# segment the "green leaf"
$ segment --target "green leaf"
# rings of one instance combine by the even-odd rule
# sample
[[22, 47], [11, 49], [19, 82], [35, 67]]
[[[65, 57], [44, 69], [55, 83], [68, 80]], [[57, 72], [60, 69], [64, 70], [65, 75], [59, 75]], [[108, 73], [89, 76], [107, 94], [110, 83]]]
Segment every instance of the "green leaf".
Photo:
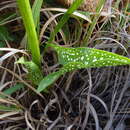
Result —
[[[6, 46], [6, 43], [4, 41], [0, 41], [0, 48], [2, 48]], [[1, 52], [0, 51], [0, 53], [1, 53]]]
[[13, 40], [9, 33], [8, 29], [6, 29], [8, 28], [4, 26], [0, 26], [0, 40], [3, 41], [7, 40], [8, 42], [8, 40], [11, 41]]
[[5, 111], [3, 112], [7, 111], [5, 112], [10, 111], [19, 111], [20, 110], [17, 106], [13, 105], [8, 106], [10, 105], [7, 106], [0, 104], [0, 111]]
[[55, 72], [52, 73], [48, 75], [44, 78], [43, 78], [38, 86], [37, 92], [38, 91], [39, 92], [43, 91], [44, 92], [48, 92], [48, 90], [47, 90], [51, 84], [52, 84], [61, 76], [67, 72], [71, 72], [71, 71], [79, 69], [84, 68], [84, 64], [79, 62], [71, 62], [69, 63], [64, 65], [59, 71]]
[[[6, 90], [3, 91], [4, 94], [9, 95], [13, 94], [14, 93], [22, 88], [24, 88], [24, 85], [21, 83], [19, 83], [11, 87], [6, 89]], [[4, 98], [6, 96], [0, 95], [0, 97]]]
[[35, 1], [32, 7], [32, 12], [35, 26], [37, 29], [39, 34], [40, 23], [39, 25], [40, 19], [40, 10], [43, 3], [43, 0], [35, 0]]
[[49, 86], [53, 83], [63, 74], [62, 71], [56, 71], [58, 72], [54, 72], [50, 74], [41, 80], [41, 81], [38, 87], [37, 91], [39, 92], [44, 91], [45, 92], [49, 92], [47, 90], [48, 86]]
[[105, 51], [92, 48], [83, 47], [75, 48], [67, 48], [52, 44], [48, 44], [48, 46], [50, 46], [54, 48], [58, 54], [59, 63], [64, 65], [70, 62], [78, 62], [83, 64], [85, 65], [80, 68], [85, 68], [102, 67], [110, 66], [125, 65], [130, 64], [130, 59], [126, 57], [113, 53]]
[[38, 85], [43, 78], [42, 72], [41, 71], [38, 66], [39, 65], [37, 65], [32, 61], [25, 61], [25, 60], [22, 56], [16, 63], [24, 64], [27, 69], [28, 69], [28, 77], [31, 81], [32, 79], [32, 82], [36, 85]]
[[57, 45], [48, 43], [47, 46], [48, 47], [52, 47], [58, 53], [58, 57], [59, 63], [63, 65], [63, 66], [59, 71], [55, 72], [54, 72], [50, 74], [44, 78], [43, 79], [40, 83], [38, 87], [37, 91], [40, 92], [42, 91], [47, 92], [48, 87], [59, 78], [59, 77], [67, 72], [72, 72], [70, 71], [86, 68], [104, 67], [109, 66], [125, 65], [130, 64], [130, 59], [126, 57], [109, 52], [92, 48], [78, 47], [80, 48], [67, 48]]
[[[0, 41], [0, 48], [2, 48], [6, 46], [6, 43], [4, 41]], [[5, 52], [2, 51], [0, 51], [0, 55], [1, 55]]]
[[85, 64], [83, 64], [79, 62], [71, 62], [69, 63], [64, 65], [59, 71], [55, 72], [52, 73], [48, 75], [44, 78], [43, 78], [38, 86], [37, 92], [38, 91], [39, 92], [43, 91], [44, 92], [49, 92], [47, 90], [49, 86], [55, 82], [59, 77], [67, 72], [73, 71], [74, 70], [79, 69], [85, 66], [83, 65]]

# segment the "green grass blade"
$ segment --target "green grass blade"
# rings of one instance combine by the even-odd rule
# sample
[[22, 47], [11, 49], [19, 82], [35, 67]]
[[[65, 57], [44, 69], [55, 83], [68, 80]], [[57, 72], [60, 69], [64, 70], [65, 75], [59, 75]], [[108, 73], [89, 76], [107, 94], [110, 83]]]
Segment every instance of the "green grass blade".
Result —
[[76, 0], [76, 2], [75, 0], [71, 6], [63, 16], [58, 23], [53, 32], [51, 32], [49, 41], [47, 42], [52, 42], [54, 39], [56, 35], [63, 26], [68, 20], [70, 16], [80, 5], [83, 1], [84, 0]]
[[96, 24], [97, 24], [97, 22], [100, 16], [100, 14], [104, 5], [106, 1], [107, 0], [100, 0], [98, 5], [97, 6], [96, 11], [96, 15], [93, 16], [92, 22], [89, 27], [89, 30], [85, 30], [88, 32], [85, 34], [88, 34], [84, 37], [82, 46], [84, 46], [88, 45], [88, 43], [90, 39]]
[[40, 20], [40, 10], [42, 6], [43, 2], [43, 0], [35, 0], [35, 1], [32, 7], [32, 12], [35, 26], [37, 28], [37, 32], [39, 35], [39, 31], [40, 25], [39, 26]]
[[13, 105], [9, 106], [7, 106], [0, 104], [0, 111], [8, 112], [11, 111], [18, 111], [21, 110], [17, 107]]
[[31, 9], [30, 5], [29, 0], [17, 0], [17, 2], [21, 15], [22, 16], [26, 31], [27, 35], [29, 48], [31, 52], [32, 56], [33, 63], [34, 61], [39, 67], [41, 63], [40, 51], [39, 47], [39, 43], [37, 35], [35, 28], [35, 24], [34, 23]]
[[16, 13], [12, 13], [14, 14], [10, 14], [3, 18], [4, 17], [0, 17], [0, 26], [5, 24], [10, 20], [17, 18], [17, 17]]

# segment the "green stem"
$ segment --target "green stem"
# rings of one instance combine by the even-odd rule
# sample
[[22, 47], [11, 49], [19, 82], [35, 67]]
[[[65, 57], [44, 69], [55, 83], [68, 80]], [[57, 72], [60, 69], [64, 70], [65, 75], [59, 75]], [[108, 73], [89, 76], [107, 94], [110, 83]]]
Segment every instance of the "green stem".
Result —
[[17, 3], [22, 17], [26, 31], [27, 35], [28, 41], [29, 50], [31, 51], [32, 57], [33, 62], [39, 66], [40, 66], [41, 62], [40, 52], [39, 43], [36, 31], [34, 22], [31, 9], [30, 5], [29, 0], [17, 0]]

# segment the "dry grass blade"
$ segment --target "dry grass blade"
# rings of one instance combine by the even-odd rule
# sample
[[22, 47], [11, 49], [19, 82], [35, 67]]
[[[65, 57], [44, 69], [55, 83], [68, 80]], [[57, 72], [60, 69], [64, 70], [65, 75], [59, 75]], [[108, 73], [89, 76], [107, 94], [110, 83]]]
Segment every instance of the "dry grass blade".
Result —
[[13, 83], [13, 81], [8, 82], [4, 83], [4, 82], [6, 75], [3, 74], [3, 76], [1, 80], [0, 87], [0, 91], [2, 91], [7, 85], [8, 87], [8, 85]]
[[127, 54], [128, 56], [129, 54], [125, 46], [123, 45], [118, 41], [112, 38], [106, 37], [102, 37], [100, 38], [95, 39], [98, 40], [108, 40], [112, 41], [116, 43], [120, 46], [121, 46], [121, 49], [122, 47]]
[[24, 50], [21, 50], [13, 48], [0, 48], [0, 51], [7, 51], [18, 52], [22, 52], [23, 54], [23, 51], [26, 55], [27, 53], [26, 54]]
[[14, 3], [10, 3], [12, 4], [8, 4], [0, 8], [0, 11], [2, 11], [9, 8], [15, 8], [16, 6], [16, 4]]
[[12, 101], [5, 99], [0, 98], [0, 102], [3, 103], [5, 103], [13, 105], [18, 105]]
[[29, 121], [28, 116], [28, 111], [26, 111], [25, 114], [25, 120], [27, 124], [28, 127], [32, 129], [30, 130], [35, 130], [35, 129], [31, 124]]
[[99, 121], [96, 111], [91, 103], [89, 107], [90, 107], [90, 110], [92, 114], [95, 121], [95, 124], [96, 130], [99, 130], [100, 126], [99, 128]]
[[92, 82], [91, 69], [86, 70], [88, 71], [89, 79], [89, 86], [87, 96], [86, 107], [86, 111], [85, 120], [84, 118], [82, 129], [85, 129], [86, 125], [87, 125], [90, 112], [90, 107], [91, 103], [90, 102], [90, 98], [92, 87]]
[[29, 88], [36, 93], [42, 98], [44, 99], [44, 96], [36, 91], [36, 89], [29, 84], [20, 77], [18, 77], [20, 76], [10, 70], [1, 66], [0, 67], [0, 68], [5, 70], [16, 77], [16, 78], [20, 80], [20, 82], [21, 82], [27, 86]]
[[[76, 16], [85, 20], [89, 22], [90, 24], [91, 22], [91, 21], [89, 17], [90, 16], [84, 15], [82, 14], [77, 11], [75, 11], [72, 13], [75, 17]], [[56, 11], [64, 13], [67, 12], [67, 9], [59, 8], [48, 8], [40, 10], [43, 11]]]
[[10, 23], [21, 19], [21, 17], [16, 17], [16, 18], [9, 20], [8, 20], [4, 22], [0, 22], [0, 26], [2, 26]]
[[[47, 28], [50, 24], [52, 22], [58, 17], [64, 13], [60, 13], [58, 14], [57, 14], [53, 16], [50, 18], [49, 19], [43, 26], [40, 33], [40, 41], [41, 41], [44, 33]], [[61, 32], [61, 34], [62, 34], [62, 33]]]
[[129, 81], [130, 73], [130, 68], [127, 76], [127, 78], [123, 87], [119, 96], [118, 100], [117, 100], [114, 108], [112, 112], [111, 114], [110, 112], [110, 118], [107, 123], [104, 129], [105, 130], [109, 130], [112, 126], [112, 122], [113, 124], [114, 117], [117, 111], [120, 104], [123, 99], [124, 94], [125, 92], [128, 88]]
[[107, 106], [102, 99], [101, 100], [98, 96], [91, 94], [91, 97], [95, 98], [97, 100], [102, 104], [105, 109], [107, 114], [108, 114], [108, 107]]
[[17, 53], [20, 53], [28, 55], [24, 50], [20, 50], [12, 48], [0, 48], [0, 51], [12, 51], [6, 54], [1, 57], [0, 58], [0, 64], [2, 62], [11, 56]]
[[5, 117], [13, 116], [20, 113], [19, 111], [15, 111], [13, 112], [6, 112], [5, 114], [1, 114], [0, 117], [0, 119], [7, 118]]

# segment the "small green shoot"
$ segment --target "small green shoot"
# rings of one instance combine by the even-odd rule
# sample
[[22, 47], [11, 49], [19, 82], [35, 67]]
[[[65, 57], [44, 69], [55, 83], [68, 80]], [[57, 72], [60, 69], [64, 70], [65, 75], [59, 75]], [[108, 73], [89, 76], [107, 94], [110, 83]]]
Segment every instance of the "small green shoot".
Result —
[[15, 63], [24, 64], [28, 71], [28, 78], [36, 85], [40, 84], [39, 83], [43, 78], [42, 72], [39, 68], [38, 65], [37, 65], [32, 61], [25, 61], [24, 57], [22, 57]]
[[58, 45], [52, 44], [47, 44], [47, 47], [51, 47], [57, 52], [58, 56], [59, 64], [62, 64], [63, 66], [58, 72], [54, 72], [50, 74], [41, 81], [38, 87], [37, 91], [39, 92], [44, 91], [45, 93], [48, 87], [49, 86], [62, 75], [66, 73], [66, 72], [70, 72], [74, 70], [86, 68], [104, 67], [111, 66], [125, 65], [129, 65], [130, 63], [130, 59], [126, 57], [113, 53], [105, 51], [92, 48], [81, 47], [75, 48], [66, 48]]

